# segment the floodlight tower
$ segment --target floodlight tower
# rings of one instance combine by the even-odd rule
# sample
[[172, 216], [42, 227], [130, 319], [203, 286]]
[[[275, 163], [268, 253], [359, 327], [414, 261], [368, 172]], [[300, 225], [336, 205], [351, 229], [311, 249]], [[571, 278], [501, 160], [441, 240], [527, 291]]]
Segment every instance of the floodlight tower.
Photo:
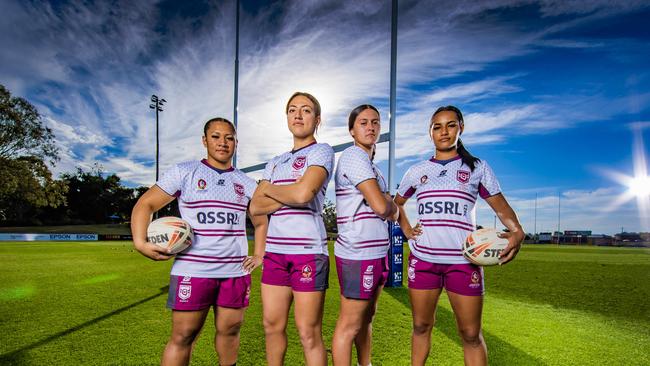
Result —
[[157, 183], [159, 177], [159, 112], [163, 112], [162, 105], [167, 102], [164, 98], [161, 99], [155, 94], [151, 96], [151, 100], [152, 104], [150, 104], [150, 108], [155, 110], [156, 120], [156, 176], [155, 178]]

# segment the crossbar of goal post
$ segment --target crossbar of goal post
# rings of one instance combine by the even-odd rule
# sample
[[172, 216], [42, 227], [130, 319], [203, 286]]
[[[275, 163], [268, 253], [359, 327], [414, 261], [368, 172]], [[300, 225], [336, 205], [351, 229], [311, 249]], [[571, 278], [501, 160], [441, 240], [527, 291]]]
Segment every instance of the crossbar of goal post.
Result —
[[[264, 169], [267, 163], [262, 163], [246, 167], [240, 170], [245, 173], [258, 171]], [[345, 142], [347, 143], [340, 144], [332, 147], [335, 153], [340, 152], [353, 145], [353, 142]], [[387, 132], [380, 135], [379, 139], [378, 139], [377, 143], [388, 142], [390, 139], [390, 133]]]

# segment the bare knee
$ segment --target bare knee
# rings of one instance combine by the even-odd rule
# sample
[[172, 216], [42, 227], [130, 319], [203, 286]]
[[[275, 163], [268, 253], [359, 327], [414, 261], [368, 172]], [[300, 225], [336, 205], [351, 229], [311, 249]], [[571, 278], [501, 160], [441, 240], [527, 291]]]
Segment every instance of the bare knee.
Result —
[[481, 345], [483, 341], [482, 334], [480, 328], [460, 328], [459, 331], [463, 344], [474, 347], [482, 346]]
[[304, 349], [311, 349], [316, 347], [321, 341], [320, 328], [312, 326], [302, 326], [297, 328], [300, 336], [301, 343]]
[[236, 321], [238, 322], [234, 322], [220, 326], [217, 330], [217, 334], [219, 335], [226, 336], [235, 336], [239, 334], [243, 321]]
[[361, 321], [349, 320], [341, 320], [337, 327], [336, 332], [341, 336], [347, 339], [351, 339], [355, 337], [360, 331], [362, 326]]
[[434, 326], [434, 321], [414, 321], [413, 326], [413, 333], [418, 336], [426, 335], [430, 334]]
[[200, 328], [198, 329], [184, 328], [182, 329], [174, 329], [170, 338], [170, 342], [176, 345], [185, 347], [191, 345], [195, 340], [200, 332]]
[[284, 333], [286, 326], [286, 321], [285, 321], [281, 319], [273, 319], [265, 317], [264, 317], [263, 321], [263, 325], [265, 332], [266, 335], [272, 335], [280, 333]]

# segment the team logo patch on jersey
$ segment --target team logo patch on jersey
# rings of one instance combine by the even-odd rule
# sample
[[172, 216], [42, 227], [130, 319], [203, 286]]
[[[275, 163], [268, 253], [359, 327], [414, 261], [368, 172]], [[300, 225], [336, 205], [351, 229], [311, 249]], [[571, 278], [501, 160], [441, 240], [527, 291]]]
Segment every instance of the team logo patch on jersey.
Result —
[[293, 169], [296, 170], [300, 170], [305, 167], [306, 161], [306, 156], [300, 156], [295, 158], [292, 164]]
[[426, 175], [424, 175], [420, 178], [421, 184], [425, 184], [428, 180], [428, 176]]
[[365, 274], [363, 276], [363, 287], [367, 290], [368, 290], [372, 289], [374, 280], [373, 277], [373, 275]]
[[236, 183], [233, 183], [234, 187], [234, 189], [235, 193], [239, 196], [244, 196], [245, 192], [244, 191], [244, 186], [240, 184]]
[[180, 285], [178, 289], [178, 297], [182, 300], [186, 300], [190, 298], [191, 294], [191, 285]]
[[197, 186], [199, 190], [204, 190], [206, 188], [207, 184], [207, 182], [203, 179], [199, 179], [197, 183]]
[[469, 182], [470, 176], [470, 172], [468, 171], [460, 170], [458, 171], [457, 172], [457, 180], [462, 183], [466, 183]]

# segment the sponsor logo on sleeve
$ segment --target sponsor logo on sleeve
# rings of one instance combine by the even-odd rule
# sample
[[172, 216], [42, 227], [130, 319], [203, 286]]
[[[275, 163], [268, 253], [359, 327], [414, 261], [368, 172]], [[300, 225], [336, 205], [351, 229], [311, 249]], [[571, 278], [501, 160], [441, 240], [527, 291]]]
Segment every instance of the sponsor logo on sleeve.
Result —
[[457, 180], [462, 183], [468, 183], [470, 178], [470, 171], [460, 170], [458, 171], [457, 172]]

